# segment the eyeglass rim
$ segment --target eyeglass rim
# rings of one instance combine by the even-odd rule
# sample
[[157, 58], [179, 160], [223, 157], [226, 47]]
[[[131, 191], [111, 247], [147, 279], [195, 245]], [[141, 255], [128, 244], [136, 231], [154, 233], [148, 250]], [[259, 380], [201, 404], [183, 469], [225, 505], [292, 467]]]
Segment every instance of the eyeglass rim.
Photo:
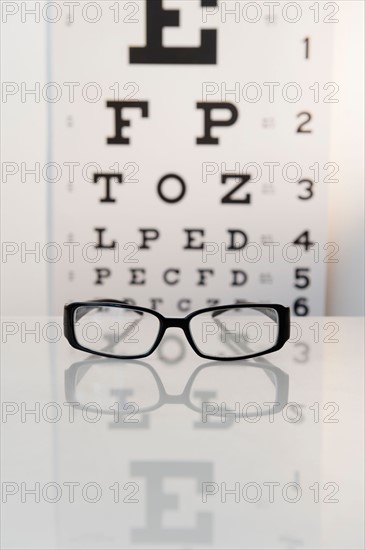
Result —
[[[234, 304], [221, 305], [213, 306], [196, 310], [183, 317], [166, 317], [157, 311], [141, 306], [134, 306], [121, 301], [113, 300], [89, 300], [91, 301], [74, 302], [64, 305], [64, 334], [70, 345], [76, 349], [99, 356], [117, 359], [138, 359], [147, 357], [153, 353], [157, 348], [161, 341], [167, 328], [176, 326], [182, 329], [190, 345], [196, 354], [201, 357], [209, 360], [230, 361], [236, 361], [244, 359], [248, 359], [272, 353], [282, 348], [285, 343], [290, 337], [290, 308], [280, 304], [264, 303], [253, 303], [249, 302]], [[272, 347], [267, 350], [248, 355], [244, 355], [235, 357], [219, 357], [202, 353], [196, 345], [191, 335], [190, 326], [190, 321], [195, 317], [200, 314], [212, 311], [228, 309], [249, 308], [270, 308], [276, 311], [278, 318], [278, 325], [279, 329], [276, 343]], [[75, 310], [79, 307], [91, 306], [90, 305], [97, 307], [112, 307], [124, 309], [128, 309], [148, 313], [158, 318], [160, 324], [158, 333], [155, 341], [148, 351], [142, 354], [132, 355], [116, 355], [103, 352], [98, 352], [84, 346], [77, 341], [75, 330], [74, 315]]]

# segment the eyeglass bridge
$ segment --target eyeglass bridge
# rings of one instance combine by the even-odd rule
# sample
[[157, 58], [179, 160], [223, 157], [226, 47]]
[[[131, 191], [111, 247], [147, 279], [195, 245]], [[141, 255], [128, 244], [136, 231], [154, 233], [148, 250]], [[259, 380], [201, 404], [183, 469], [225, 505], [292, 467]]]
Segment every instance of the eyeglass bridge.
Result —
[[176, 318], [173, 317], [169, 318], [165, 318], [165, 320], [166, 328], [175, 327], [183, 329], [186, 325], [186, 320], [183, 318]]

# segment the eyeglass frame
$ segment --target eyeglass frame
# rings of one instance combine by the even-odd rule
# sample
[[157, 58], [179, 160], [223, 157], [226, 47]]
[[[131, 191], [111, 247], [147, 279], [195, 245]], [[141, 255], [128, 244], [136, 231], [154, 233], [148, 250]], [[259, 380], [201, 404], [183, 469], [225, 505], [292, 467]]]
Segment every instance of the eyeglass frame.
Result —
[[[246, 303], [214, 306], [193, 311], [185, 317], [166, 317], [154, 310], [140, 306], [134, 306], [121, 301], [111, 300], [94, 300], [82, 302], [73, 302], [64, 306], [64, 315], [63, 320], [64, 330], [64, 334], [71, 346], [85, 352], [104, 357], [119, 359], [137, 359], [144, 358], [152, 354], [158, 347], [167, 329], [173, 327], [180, 328], [184, 331], [185, 336], [191, 347], [197, 355], [205, 359], [224, 361], [233, 361], [252, 358], [272, 353], [282, 348], [287, 340], [290, 338], [290, 308], [279, 304]], [[190, 322], [195, 316], [212, 311], [216, 311], [230, 309], [243, 309], [258, 308], [262, 309], [267, 308], [273, 309], [277, 313], [278, 333], [276, 342], [272, 347], [267, 350], [248, 355], [244, 355], [235, 357], [222, 357], [207, 355], [201, 352], [196, 345], [192, 337], [190, 330]], [[86, 306], [103, 307], [112, 307], [137, 311], [154, 315], [159, 320], [160, 326], [155, 342], [152, 346], [146, 353], [134, 355], [114, 355], [104, 352], [99, 352], [85, 347], [78, 342], [76, 337], [75, 330], [74, 314], [77, 308]]]

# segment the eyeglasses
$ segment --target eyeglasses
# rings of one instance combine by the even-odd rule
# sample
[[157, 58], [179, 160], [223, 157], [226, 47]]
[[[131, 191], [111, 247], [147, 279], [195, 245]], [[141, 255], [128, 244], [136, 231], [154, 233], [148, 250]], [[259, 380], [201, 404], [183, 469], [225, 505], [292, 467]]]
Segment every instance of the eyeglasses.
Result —
[[142, 307], [129, 305], [115, 300], [76, 302], [64, 306], [64, 332], [67, 339], [74, 348], [97, 355], [122, 359], [133, 359], [142, 358], [152, 354], [159, 344], [167, 328], [176, 327], [182, 329], [189, 343], [195, 352], [203, 358], [217, 360], [236, 360], [258, 356], [276, 351], [281, 348], [290, 336], [290, 308], [275, 304], [258, 304], [250, 303], [212, 307], [198, 310], [191, 313], [184, 318], [166, 318], [158, 312]]

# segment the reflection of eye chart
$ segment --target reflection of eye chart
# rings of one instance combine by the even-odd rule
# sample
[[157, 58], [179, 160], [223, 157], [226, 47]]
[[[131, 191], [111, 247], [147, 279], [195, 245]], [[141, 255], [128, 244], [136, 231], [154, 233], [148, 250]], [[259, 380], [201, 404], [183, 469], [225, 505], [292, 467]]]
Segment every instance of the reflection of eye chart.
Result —
[[137, 304], [180, 315], [192, 309], [239, 300], [283, 302], [299, 315], [324, 314], [325, 264], [336, 260], [336, 245], [326, 243], [326, 186], [337, 179], [337, 165], [328, 158], [329, 103], [337, 102], [338, 88], [331, 81], [331, 28], [337, 17], [335, 4], [287, 3], [269, 7], [263, 4], [210, 0], [139, 1], [90, 3], [88, 9], [70, 8], [50, 30], [52, 45], [52, 81], [62, 84], [62, 98], [52, 104], [52, 161], [58, 165], [50, 194], [53, 216], [48, 235], [62, 247], [62, 260], [51, 264], [51, 282], [54, 299], [51, 309], [58, 312], [68, 300], [107, 297], [132, 300]]
[[[58, 455], [58, 484], [64, 479], [80, 479], [82, 487], [88, 479], [95, 479], [103, 490], [101, 501], [92, 507], [86, 502], [76, 502], [72, 506], [57, 504], [56, 511], [60, 528], [58, 546], [66, 548], [73, 544], [128, 548], [132, 546], [169, 544], [173, 548], [183, 545], [208, 545], [214, 548], [270, 548], [275, 540], [277, 548], [317, 547], [323, 534], [318, 504], [314, 502], [316, 482], [320, 482], [321, 495], [328, 496], [332, 487], [324, 492], [320, 469], [320, 438], [326, 424], [315, 424], [312, 402], [320, 403], [322, 415], [320, 354], [324, 350], [317, 346], [307, 346], [310, 360], [289, 375], [276, 362], [266, 358], [229, 365], [217, 362], [201, 363], [177, 332], [176, 339], [181, 338], [182, 357], [175, 362], [167, 362], [156, 355], [155, 360], [123, 362], [88, 357], [69, 366], [65, 373], [65, 400], [81, 404], [75, 410], [75, 431], [61, 425], [59, 436], [66, 451]], [[108, 467], [103, 469], [101, 477], [95, 476], [94, 463], [86, 458], [87, 448], [77, 435], [77, 430], [86, 428], [91, 441], [98, 442], [96, 453], [98, 465], [103, 463], [100, 453], [108, 458]], [[81, 414], [86, 403], [96, 403], [113, 414], [104, 414], [99, 422], [88, 425]], [[138, 415], [130, 406], [118, 423], [114, 414], [117, 397], [122, 412], [126, 398], [141, 407]], [[202, 416], [202, 401], [221, 406]], [[207, 482], [217, 488], [217, 493], [206, 495], [202, 485]], [[287, 354], [284, 369], [293, 370], [292, 355]], [[102, 539], [106, 520], [109, 527], [107, 540]], [[301, 408], [287, 405], [289, 395]], [[66, 449], [72, 449], [78, 460], [70, 459]], [[303, 489], [302, 497], [297, 500], [296, 485]], [[304, 324], [303, 337], [307, 338], [311, 331]], [[279, 404], [271, 409], [271, 421], [267, 412], [272, 402]], [[58, 357], [56, 372], [61, 372], [63, 366]], [[166, 344], [166, 354], [172, 351], [171, 342]], [[243, 414], [256, 410], [250, 420]], [[254, 422], [258, 409], [263, 416]], [[141, 410], [154, 403], [149, 412]], [[228, 493], [223, 501], [224, 486]], [[174, 498], [174, 508], [168, 504]], [[200, 406], [194, 411], [194, 403]]]

